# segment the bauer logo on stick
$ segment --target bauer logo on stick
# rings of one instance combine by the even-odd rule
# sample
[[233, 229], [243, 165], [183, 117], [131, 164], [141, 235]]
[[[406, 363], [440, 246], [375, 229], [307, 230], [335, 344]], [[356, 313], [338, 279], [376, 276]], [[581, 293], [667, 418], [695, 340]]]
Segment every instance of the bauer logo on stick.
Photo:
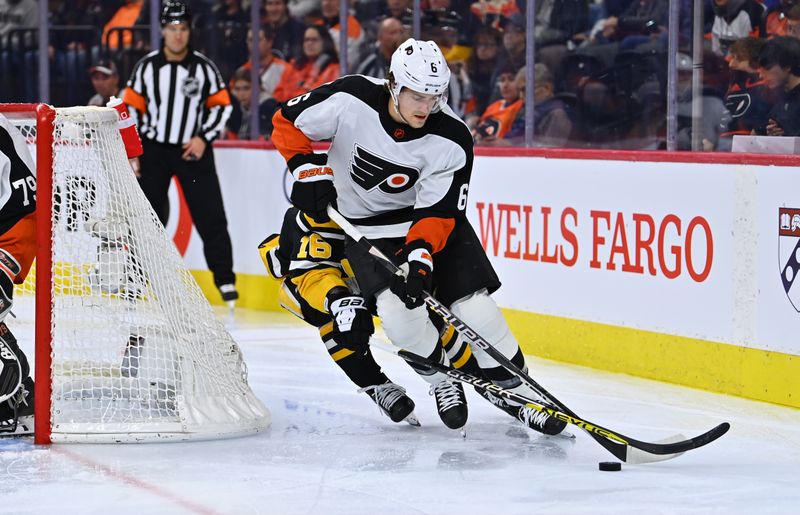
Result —
[[[800, 313], [800, 281], [796, 281], [800, 268], [800, 208], [779, 208], [779, 270], [784, 289], [790, 301], [795, 309]], [[795, 281], [799, 284], [794, 286]]]

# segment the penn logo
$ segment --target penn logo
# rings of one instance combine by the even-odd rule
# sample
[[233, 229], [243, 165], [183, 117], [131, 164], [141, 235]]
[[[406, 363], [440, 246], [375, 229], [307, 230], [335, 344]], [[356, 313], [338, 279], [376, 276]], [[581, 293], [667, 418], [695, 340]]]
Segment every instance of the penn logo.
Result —
[[800, 271], [800, 208], [779, 208], [778, 216], [779, 270], [781, 279], [786, 295], [796, 311], [800, 312], [800, 286], [794, 287], [798, 275]]

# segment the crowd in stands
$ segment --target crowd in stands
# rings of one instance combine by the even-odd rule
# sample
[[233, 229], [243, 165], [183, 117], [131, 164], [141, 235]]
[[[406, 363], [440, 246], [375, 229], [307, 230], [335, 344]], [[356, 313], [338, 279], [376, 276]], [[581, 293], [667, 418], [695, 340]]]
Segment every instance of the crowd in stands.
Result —
[[[668, 0], [537, 0], [533, 37], [535, 42], [534, 91], [534, 130], [536, 145], [551, 146], [663, 149], [666, 139]], [[680, 0], [678, 75], [678, 147], [692, 148], [692, 127], [701, 127], [703, 150], [729, 150], [733, 134], [800, 136], [800, 0], [705, 0], [702, 97], [704, 115], [700, 126], [692, 121], [692, 39], [693, 0]], [[210, 56], [223, 73], [236, 104], [228, 129], [228, 138], [250, 138], [251, 111], [257, 108], [261, 139], [270, 138], [272, 113], [281, 103], [341, 75], [339, 0], [262, 0], [261, 26], [251, 32], [248, 0], [188, 0], [194, 15], [192, 26], [193, 47]], [[435, 40], [444, 51], [452, 72], [448, 104], [470, 127], [477, 142], [484, 145], [519, 145], [525, 142], [526, 34], [525, 0], [422, 0], [422, 38]], [[150, 49], [148, 0], [50, 0], [50, 48], [52, 103], [62, 105], [98, 104], [124, 86], [133, 64]], [[411, 33], [412, 0], [352, 0], [347, 25], [347, 72], [385, 78], [392, 53]], [[37, 92], [37, 0], [0, 0], [0, 101], [35, 101]], [[252, 89], [249, 52], [255, 32], [258, 39], [258, 106], [250, 106]]]

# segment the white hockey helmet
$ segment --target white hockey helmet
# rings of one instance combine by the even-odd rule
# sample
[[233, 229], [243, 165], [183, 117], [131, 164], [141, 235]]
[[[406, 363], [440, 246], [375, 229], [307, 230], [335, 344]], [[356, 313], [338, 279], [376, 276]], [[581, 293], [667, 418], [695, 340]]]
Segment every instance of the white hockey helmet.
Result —
[[439, 47], [432, 41], [421, 41], [409, 38], [396, 49], [392, 56], [389, 70], [390, 74], [389, 88], [395, 107], [399, 109], [398, 98], [403, 86], [418, 93], [438, 95], [439, 99], [432, 112], [439, 111], [447, 102], [447, 95], [450, 79], [450, 72], [449, 67]]

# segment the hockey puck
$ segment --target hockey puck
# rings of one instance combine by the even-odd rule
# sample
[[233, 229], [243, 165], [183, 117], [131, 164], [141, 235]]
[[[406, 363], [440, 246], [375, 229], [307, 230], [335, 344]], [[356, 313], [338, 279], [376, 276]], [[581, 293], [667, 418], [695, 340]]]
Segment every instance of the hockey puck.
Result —
[[620, 462], [599, 462], [599, 471], [620, 471], [622, 467]]

